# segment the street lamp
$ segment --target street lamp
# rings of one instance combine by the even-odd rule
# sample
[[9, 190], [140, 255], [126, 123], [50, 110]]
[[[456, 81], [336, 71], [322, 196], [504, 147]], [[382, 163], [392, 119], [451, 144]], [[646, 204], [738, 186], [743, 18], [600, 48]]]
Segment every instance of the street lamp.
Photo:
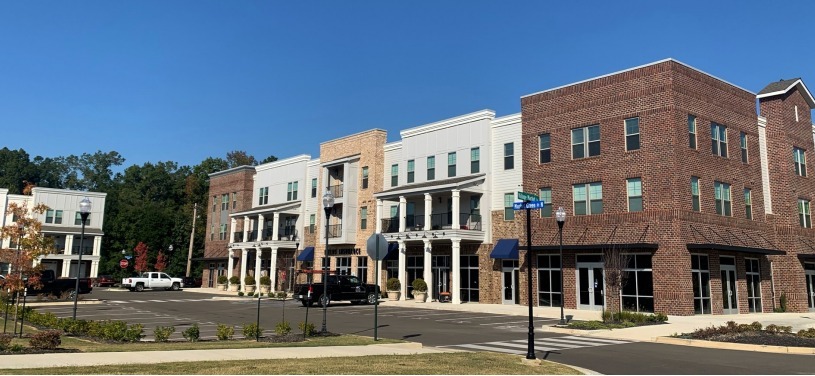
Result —
[[559, 235], [560, 271], [560, 284], [561, 288], [560, 307], [560, 320], [559, 324], [564, 325], [566, 324], [564, 316], [564, 296], [565, 298], [563, 280], [564, 280], [563, 271], [563, 242], [562, 233], [566, 215], [565, 211], [562, 206], [558, 208], [555, 214], [556, 219], [559, 229]]
[[82, 255], [84, 251], [83, 246], [86, 221], [91, 211], [91, 202], [86, 196], [79, 204], [79, 211], [81, 218], [81, 234], [76, 279], [74, 298], [73, 314], [72, 318], [76, 321], [77, 304], [77, 300], [79, 293], [79, 282], [82, 263]]
[[329, 244], [329, 217], [335, 203], [335, 197], [328, 188], [322, 199], [326, 218], [325, 249], [323, 261], [323, 282], [324, 286], [323, 297], [320, 302], [323, 303], [323, 316], [321, 333], [325, 334], [328, 333], [326, 324], [328, 297], [328, 286], [327, 282], [328, 272], [327, 264], [328, 260], [327, 252]]

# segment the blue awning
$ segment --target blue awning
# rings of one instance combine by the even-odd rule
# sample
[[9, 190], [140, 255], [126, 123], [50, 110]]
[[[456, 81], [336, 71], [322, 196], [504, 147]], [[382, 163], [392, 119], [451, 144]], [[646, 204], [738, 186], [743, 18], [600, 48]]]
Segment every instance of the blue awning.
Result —
[[382, 260], [393, 260], [398, 259], [399, 247], [398, 243], [388, 243], [388, 252], [384, 259]]
[[519, 243], [518, 239], [499, 239], [490, 255], [491, 258], [498, 259], [518, 259], [519, 253]]
[[304, 249], [297, 257], [297, 261], [313, 261], [314, 257], [314, 247], [310, 246]]

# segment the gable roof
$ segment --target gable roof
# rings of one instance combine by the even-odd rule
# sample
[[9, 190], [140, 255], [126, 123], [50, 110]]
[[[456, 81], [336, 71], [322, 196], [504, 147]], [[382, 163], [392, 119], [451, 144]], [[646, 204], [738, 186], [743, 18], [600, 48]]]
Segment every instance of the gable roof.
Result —
[[765, 88], [760, 91], [756, 97], [759, 99], [785, 94], [794, 88], [800, 90], [802, 95], [807, 102], [810, 108], [815, 108], [815, 99], [804, 84], [801, 78], [792, 78], [794, 79], [782, 80], [768, 84]]

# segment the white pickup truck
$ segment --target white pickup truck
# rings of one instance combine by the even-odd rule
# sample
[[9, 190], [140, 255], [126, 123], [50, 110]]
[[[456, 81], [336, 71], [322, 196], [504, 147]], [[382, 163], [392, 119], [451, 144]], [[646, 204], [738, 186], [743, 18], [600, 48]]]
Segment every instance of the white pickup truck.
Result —
[[138, 277], [123, 278], [121, 286], [132, 291], [142, 292], [145, 288], [154, 289], [163, 289], [176, 291], [184, 287], [182, 278], [173, 278], [165, 273], [159, 272], [144, 272]]

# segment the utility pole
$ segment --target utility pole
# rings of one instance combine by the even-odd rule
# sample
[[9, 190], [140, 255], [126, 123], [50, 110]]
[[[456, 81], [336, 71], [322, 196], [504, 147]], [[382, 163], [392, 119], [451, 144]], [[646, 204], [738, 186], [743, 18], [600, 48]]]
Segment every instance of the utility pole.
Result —
[[195, 226], [197, 214], [197, 203], [195, 203], [194, 206], [192, 225], [189, 244], [188, 257], [186, 267], [186, 272], [185, 276], [190, 278], [191, 274], [191, 260], [193, 252], [193, 247], [195, 230]]

